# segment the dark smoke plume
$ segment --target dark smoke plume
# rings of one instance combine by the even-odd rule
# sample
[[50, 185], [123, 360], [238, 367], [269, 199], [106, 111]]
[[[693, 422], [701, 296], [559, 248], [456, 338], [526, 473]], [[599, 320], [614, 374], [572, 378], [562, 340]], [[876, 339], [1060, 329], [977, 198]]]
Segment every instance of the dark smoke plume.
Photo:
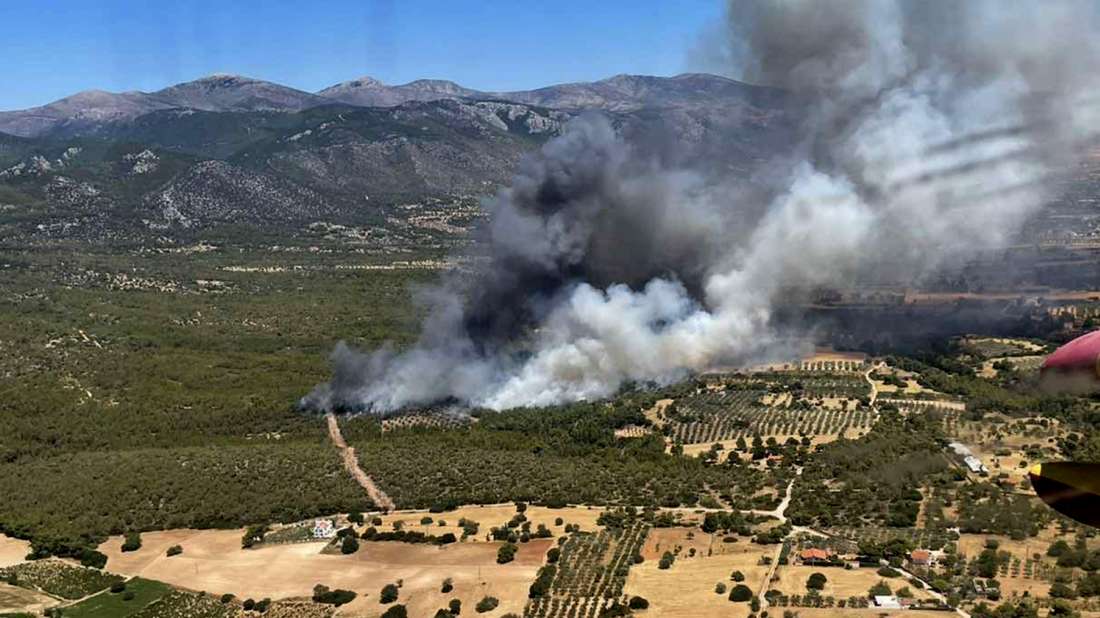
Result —
[[488, 202], [487, 265], [473, 277], [447, 277], [424, 297], [430, 308], [418, 343], [406, 351], [356, 352], [341, 344], [334, 353], [335, 377], [302, 400], [304, 407], [382, 412], [445, 400], [500, 409], [607, 396], [628, 380], [665, 382], [717, 364], [743, 362], [771, 352], [784, 340], [771, 321], [779, 297], [789, 290], [843, 285], [870, 273], [919, 279], [949, 260], [1006, 244], [1052, 195], [1051, 178], [1072, 164], [1077, 147], [1096, 123], [1096, 106], [1086, 102], [1100, 69], [1096, 6], [1089, 2], [1048, 2], [1008, 6], [998, 1], [941, 2], [892, 0], [752, 0], [730, 2], [720, 56], [730, 59], [729, 72], [750, 82], [782, 88], [804, 120], [794, 149], [742, 178], [718, 179], [686, 169], [666, 169], [633, 151], [601, 116], [583, 116], [521, 165], [512, 185]]

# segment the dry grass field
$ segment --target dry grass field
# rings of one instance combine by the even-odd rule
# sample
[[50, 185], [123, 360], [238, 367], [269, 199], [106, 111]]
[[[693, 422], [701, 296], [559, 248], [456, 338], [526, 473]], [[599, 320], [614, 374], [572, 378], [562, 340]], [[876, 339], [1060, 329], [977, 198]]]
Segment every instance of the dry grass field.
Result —
[[15, 613], [28, 613], [36, 615], [46, 608], [59, 604], [57, 601], [46, 595], [37, 592], [0, 583], [0, 614]]
[[[913, 612], [909, 610], [885, 610], [873, 607], [864, 609], [830, 608], [800, 608], [787, 608], [797, 613], [800, 618], [868, 618], [872, 616], [876, 618], [888, 618], [898, 616], [914, 616]], [[776, 610], [771, 610], [768, 615], [774, 614]], [[939, 615], [939, 613], [932, 613], [932, 615]], [[943, 614], [949, 616], [953, 614]], [[923, 615], [919, 613], [915, 615]]]
[[1046, 556], [1046, 550], [1053, 541], [1065, 537], [1059, 534], [1057, 528], [1052, 526], [1044, 530], [1036, 537], [1019, 541], [1015, 541], [1005, 536], [972, 534], [962, 534], [958, 542], [959, 551], [970, 559], [981, 553], [987, 539], [995, 539], [999, 542], [998, 550], [1010, 553], [1014, 561], [1018, 560], [1021, 566], [1014, 574], [1010, 567], [1007, 573], [998, 573], [996, 579], [1000, 582], [1003, 595], [1007, 598], [1022, 596], [1026, 593], [1030, 596], [1046, 596], [1050, 586], [1050, 582], [1040, 577], [1037, 564], [1033, 563], [1030, 576], [1025, 573], [1024, 566], [1029, 559], [1034, 559], [1035, 554], [1039, 555], [1039, 562], [1049, 568], [1054, 568], [1055, 560]]
[[[846, 599], [853, 596], [865, 597], [871, 587], [882, 579], [873, 568], [863, 568], [848, 570], [841, 568], [827, 568], [796, 565], [778, 567], [776, 574], [779, 579], [770, 586], [788, 595], [798, 594], [802, 595], [807, 594], [806, 581], [813, 572], [822, 572], [828, 578], [825, 587], [821, 592], [821, 596], [832, 596], [837, 599]], [[894, 590], [907, 585], [904, 578], [885, 579]], [[915, 598], [919, 599], [931, 597], [926, 591], [916, 589], [910, 586]]]
[[0, 568], [16, 565], [21, 563], [30, 550], [30, 545], [28, 542], [0, 535]]
[[[724, 462], [732, 455], [736, 454], [735, 447], [738, 440], [717, 440], [712, 442], [683, 444], [683, 451], [685, 455], [694, 456], [701, 456], [708, 452], [713, 444], [717, 443], [723, 445], [723, 450], [719, 453], [718, 462]], [[830, 433], [828, 434], [814, 434], [810, 436], [811, 444], [815, 446], [837, 441], [839, 433]], [[844, 437], [848, 439], [855, 439], [865, 435], [869, 432], [869, 428], [850, 427], [844, 430]], [[796, 434], [761, 434], [762, 439], [775, 438], [778, 443], [783, 444], [790, 438], [801, 440], [803, 436]], [[738, 455], [743, 462], [752, 461], [751, 452], [742, 452]]]
[[[430, 513], [424, 510], [397, 511], [381, 516], [383, 524], [375, 527], [381, 531], [391, 530], [394, 522], [398, 521], [402, 522], [403, 529], [439, 535], [449, 532], [461, 537], [462, 529], [458, 524], [460, 519], [466, 519], [478, 522], [480, 526], [479, 540], [484, 540], [491, 528], [504, 526], [517, 513], [515, 504], [508, 504], [463, 507], [455, 510], [442, 513]], [[532, 531], [542, 523], [557, 536], [563, 534], [564, 522], [579, 525], [581, 530], [591, 531], [597, 528], [596, 520], [604, 509], [600, 507], [590, 507], [578, 506], [556, 509], [543, 507], [529, 506], [524, 514], [531, 523]], [[432, 518], [431, 524], [420, 524], [421, 520], [426, 517]], [[554, 525], [557, 518], [563, 518], [563, 526]], [[438, 524], [441, 520], [446, 523], [445, 527]], [[363, 531], [366, 526], [359, 526], [358, 530]]]
[[[403, 580], [399, 602], [407, 605], [411, 616], [431, 615], [453, 597], [470, 607], [487, 594], [501, 599], [499, 613], [522, 612], [528, 588], [553, 541], [545, 538], [520, 545], [514, 562], [504, 565], [495, 564], [499, 543], [468, 542], [441, 547], [390, 542], [362, 542], [360, 551], [350, 556], [321, 554], [318, 543], [279, 545], [250, 550], [240, 549], [241, 530], [211, 530], [207, 531], [172, 531], [143, 534], [143, 548], [124, 554], [120, 551], [121, 539], [113, 538], [100, 547], [109, 557], [108, 569], [124, 575], [138, 575], [192, 590], [234, 594], [240, 597], [283, 599], [309, 596], [315, 584], [356, 591], [360, 597], [340, 611], [343, 616], [376, 615], [384, 609], [377, 600], [382, 586]], [[185, 549], [182, 555], [166, 558], [166, 548], [177, 543]], [[442, 581], [453, 577], [454, 591], [445, 595], [439, 592]]]
[[[683, 529], [651, 529], [643, 554], [647, 561], [631, 568], [624, 591], [628, 595], [640, 595], [651, 602], [647, 615], [677, 618], [700, 618], [734, 616], [747, 616], [750, 612], [748, 603], [734, 603], [728, 600], [728, 593], [716, 594], [715, 587], [720, 582], [731, 588], [735, 583], [730, 578], [732, 571], [740, 570], [746, 578], [743, 583], [758, 592], [770, 568], [758, 564], [762, 555], [774, 557], [777, 547], [757, 545], [744, 541], [734, 544], [708, 557], [705, 551], [691, 559], [682, 553], [669, 570], [658, 569], [658, 560], [648, 558], [653, 552], [653, 536], [666, 531], [683, 531]], [[675, 535], [663, 535], [662, 545], [676, 542]], [[711, 536], [696, 531], [696, 540]]]

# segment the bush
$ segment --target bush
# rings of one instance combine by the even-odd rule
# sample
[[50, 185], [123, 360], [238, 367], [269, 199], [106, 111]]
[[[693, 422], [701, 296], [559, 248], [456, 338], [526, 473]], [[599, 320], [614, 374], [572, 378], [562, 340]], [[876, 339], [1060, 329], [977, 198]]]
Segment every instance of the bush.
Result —
[[399, 593], [398, 587], [394, 584], [388, 584], [382, 588], [380, 595], [380, 603], [386, 604], [394, 602], [398, 599]]
[[1060, 582], [1056, 582], [1050, 586], [1049, 596], [1052, 598], [1061, 599], [1073, 599], [1077, 596], [1075, 591], [1071, 587], [1064, 583]]
[[461, 611], [461, 601], [456, 598], [450, 601], [448, 605], [451, 614], [455, 616], [460, 615]]
[[665, 570], [669, 569], [675, 561], [675, 555], [667, 550], [662, 556], [658, 564], [658, 568]]
[[715, 585], [715, 593], [721, 595], [726, 593], [727, 589], [725, 583], [720, 582]]
[[142, 545], [141, 537], [140, 534], [135, 532], [127, 534], [121, 548], [122, 552], [128, 552], [137, 551]]
[[268, 531], [268, 525], [255, 525], [248, 527], [242, 537], [242, 549], [248, 549], [261, 542]]
[[475, 608], [478, 613], [485, 613], [493, 610], [499, 605], [499, 601], [496, 597], [486, 596], [476, 604]]
[[96, 550], [85, 549], [81, 554], [80, 561], [82, 566], [101, 569], [106, 565], [108, 559], [106, 555]]
[[381, 616], [381, 618], [408, 618], [408, 614], [405, 605], [394, 605], [387, 609]]
[[648, 600], [639, 596], [635, 596], [630, 598], [628, 605], [629, 608], [635, 610], [643, 610], [648, 608], [649, 604]]
[[249, 598], [244, 601], [242, 605], [244, 610], [251, 611], [255, 606], [255, 600]]
[[323, 585], [319, 584], [314, 587], [312, 599], [315, 603], [329, 604], [335, 606], [343, 605], [350, 602], [355, 599], [357, 595], [355, 592], [341, 589], [331, 590]]
[[123, 601], [130, 601], [134, 599], [136, 594], [132, 591], [126, 591], [122, 596]]
[[269, 608], [272, 602], [270, 598], [265, 598], [255, 603], [254, 610], [260, 613], [265, 613]]
[[109, 589], [110, 592], [115, 594], [123, 592], [126, 588], [126, 583], [122, 581], [112, 583]]
[[345, 536], [341, 544], [340, 550], [342, 554], [347, 555], [353, 554], [357, 552], [360, 546], [358, 541], [354, 535], [348, 535], [350, 536]]
[[889, 586], [885, 581], [880, 580], [880, 581], [870, 588], [868, 593], [870, 597], [879, 596], [888, 596], [892, 594], [891, 588]]
[[226, 593], [220, 596], [220, 602], [223, 604], [227, 604], [233, 601], [235, 597], [232, 593]]
[[166, 552], [166, 556], [170, 557], [182, 554], [183, 550], [182, 546], [178, 545], [174, 545], [169, 547]]
[[743, 584], [738, 584], [731, 590], [728, 599], [733, 602], [748, 602], [753, 598], [753, 594], [750, 588]]
[[551, 585], [557, 573], [557, 567], [552, 564], [547, 564], [539, 569], [536, 579], [531, 585], [529, 589], [529, 598], [537, 598], [545, 596], [550, 591]]
[[901, 577], [901, 573], [893, 568], [887, 566], [883, 566], [877, 570], [877, 574], [882, 577], [891, 578]]
[[448, 577], [443, 582], [441, 588], [441, 593], [450, 593], [453, 589], [453, 582], [452, 578]]
[[744, 575], [741, 571], [737, 570], [731, 573], [730, 579], [735, 582], [742, 582], [746, 579]]
[[517, 546], [511, 543], [506, 543], [499, 548], [497, 558], [496, 560], [498, 564], [505, 564], [513, 561], [518, 548]]

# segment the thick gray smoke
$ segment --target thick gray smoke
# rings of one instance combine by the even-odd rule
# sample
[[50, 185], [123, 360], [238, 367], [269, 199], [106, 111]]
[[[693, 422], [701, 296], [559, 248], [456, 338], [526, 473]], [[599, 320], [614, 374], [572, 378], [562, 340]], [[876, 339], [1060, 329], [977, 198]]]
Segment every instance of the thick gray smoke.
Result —
[[335, 377], [302, 400], [304, 407], [382, 412], [447, 400], [499, 409], [596, 398], [614, 393], [625, 381], [669, 381], [708, 367], [759, 358], [784, 340], [770, 325], [774, 307], [793, 290], [849, 284], [862, 276], [881, 272], [916, 279], [972, 252], [1004, 245], [1051, 196], [1053, 177], [1071, 167], [1076, 147], [1096, 123], [1095, 108], [1086, 98], [1100, 72], [1095, 4], [1088, 2], [1045, 2], [1007, 7], [1000, 1], [747, 0], [730, 3], [724, 45], [731, 69], [749, 82], [784, 88], [800, 118], [800, 139], [792, 149], [743, 178], [717, 179], [683, 170], [662, 169], [624, 143], [602, 116], [583, 117], [521, 165], [512, 186], [488, 202], [491, 223], [484, 240], [490, 258], [476, 277], [450, 277], [424, 295], [430, 309], [418, 343], [406, 351], [356, 352], [341, 344], [334, 353]]

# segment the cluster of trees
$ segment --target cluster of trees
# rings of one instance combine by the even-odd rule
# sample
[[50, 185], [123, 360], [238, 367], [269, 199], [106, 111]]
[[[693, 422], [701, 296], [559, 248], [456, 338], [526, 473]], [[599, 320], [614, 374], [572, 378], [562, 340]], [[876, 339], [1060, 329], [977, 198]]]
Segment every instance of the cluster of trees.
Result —
[[142, 544], [140, 533], [135, 532], [131, 532], [124, 537], [124, 541], [121, 547], [121, 552], [131, 552], [136, 551], [141, 548]]
[[713, 533], [720, 531], [735, 531], [743, 536], [751, 535], [751, 523], [746, 516], [736, 511], [730, 511], [726, 512], [707, 512], [701, 525], [702, 532]]
[[1026, 496], [1008, 492], [993, 483], [974, 483], [959, 486], [956, 491], [958, 510], [957, 523], [963, 533], [986, 533], [1007, 535], [1015, 540], [1022, 540], [1028, 537], [1037, 535], [1042, 527], [1046, 525], [1052, 516], [1050, 510]]
[[723, 497], [750, 496], [766, 483], [768, 474], [745, 466], [709, 466], [700, 459], [666, 454], [663, 439], [658, 435], [625, 439], [615, 438], [614, 429], [629, 423], [646, 423], [638, 408], [600, 403], [576, 404], [544, 409], [481, 413], [479, 422], [460, 429], [422, 429], [389, 431], [385, 439], [354, 441], [364, 469], [370, 470], [401, 508], [427, 508], [442, 502], [457, 504], [497, 503], [515, 500], [553, 506], [575, 503], [677, 506], [695, 505], [710, 489]]
[[395, 541], [416, 544], [427, 544], [444, 545], [457, 542], [456, 536], [452, 533], [448, 532], [441, 535], [435, 535], [418, 531], [409, 531], [401, 529], [390, 531], [379, 531], [371, 525], [362, 533], [361, 538], [370, 541]]
[[1037, 413], [1041, 416], [1060, 419], [1090, 426], [1096, 420], [1091, 417], [1089, 404], [1086, 399], [1067, 395], [1045, 393], [1032, 382], [1034, 378], [1022, 376], [1016, 372], [1002, 372], [996, 381], [977, 377], [972, 367], [958, 359], [959, 350], [957, 346], [939, 353], [920, 354], [920, 359], [903, 357], [892, 358], [890, 363], [902, 369], [919, 373], [919, 382], [922, 386], [960, 397], [966, 402], [969, 418], [979, 419], [987, 413], [994, 412], [1017, 416], [1031, 416]]
[[513, 561], [518, 550], [518, 547], [511, 543], [507, 542], [499, 548], [496, 560], [498, 564], [505, 564]]
[[92, 550], [111, 535], [159, 529], [184, 528], [234, 528], [257, 522], [292, 522], [369, 506], [361, 488], [346, 474], [335, 450], [328, 443], [279, 442], [257, 442], [247, 446], [214, 446], [156, 450], [107, 451], [66, 454], [0, 466], [0, 533], [32, 541], [38, 558], [50, 555], [79, 557], [84, 550]]
[[675, 561], [676, 555], [672, 552], [666, 550], [662, 555], [658, 563], [658, 568], [664, 570], [671, 568]]
[[343, 605], [349, 603], [356, 598], [357, 594], [352, 591], [340, 589], [331, 589], [321, 584], [317, 584], [313, 590], [312, 598], [314, 602], [336, 606]]
[[841, 440], [820, 446], [806, 461], [803, 474], [796, 482], [788, 514], [793, 524], [819, 527], [865, 525], [910, 527], [915, 526], [922, 495], [914, 488], [931, 483], [954, 483], [954, 475], [943, 452], [946, 441], [939, 418], [932, 413], [904, 417], [895, 412], [883, 411], [880, 420], [869, 433], [855, 440]]
[[542, 597], [549, 593], [551, 585], [557, 573], [557, 567], [552, 563], [543, 566], [539, 570], [536, 578], [529, 589], [529, 598], [535, 598]]

